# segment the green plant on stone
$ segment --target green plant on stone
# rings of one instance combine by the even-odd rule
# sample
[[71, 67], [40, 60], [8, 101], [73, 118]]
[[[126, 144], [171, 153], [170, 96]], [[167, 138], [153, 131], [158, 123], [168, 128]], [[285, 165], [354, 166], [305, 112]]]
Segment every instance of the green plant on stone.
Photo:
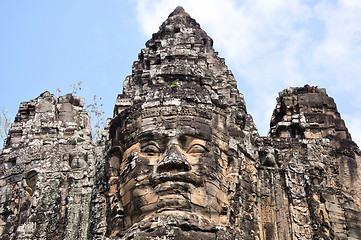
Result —
[[171, 85], [171, 87], [174, 87], [172, 88], [177, 87], [179, 86], [179, 82], [177, 81], [173, 81]]
[[0, 116], [0, 134], [2, 139], [5, 140], [7, 138], [11, 123], [10, 118], [8, 112], [8, 110], [3, 110], [1, 115]]
[[62, 89], [60, 88], [58, 88], [54, 91], [56, 92], [56, 96], [59, 97], [59, 96], [62, 91]]
[[[88, 111], [92, 127], [92, 138], [96, 140], [101, 140], [103, 132], [103, 130], [105, 126], [104, 113], [103, 109], [102, 98], [98, 98], [95, 94], [92, 100], [89, 104], [84, 97], [80, 96], [80, 100], [85, 107], [86, 110]], [[82, 85], [84, 84], [83, 80], [78, 82], [70, 85], [73, 94], [76, 95], [82, 90]], [[63, 89], [57, 88], [56, 92], [60, 93]]]
[[[93, 101], [87, 104], [84, 97], [80, 97], [80, 101], [84, 104], [85, 108], [89, 113], [91, 124], [93, 127], [92, 138], [99, 141], [102, 137], [103, 131], [105, 124], [103, 106], [102, 102], [102, 98], [98, 98], [95, 94], [92, 100]], [[0, 136], [4, 141], [7, 137], [10, 129], [11, 123], [10, 118], [7, 110], [3, 110], [0, 116]], [[80, 81], [74, 84], [70, 84], [70, 87], [73, 87], [72, 92], [74, 95], [79, 93], [82, 89], [84, 82]], [[55, 91], [58, 96], [58, 98], [63, 89], [57, 88]]]
[[69, 84], [71, 85], [69, 86], [73, 88], [72, 92], [73, 94], [77, 94], [78, 92], [78, 91], [82, 90], [82, 87], [81, 87], [84, 83], [83, 81], [79, 81], [79, 82], [73, 84]]
[[87, 104], [85, 108], [89, 111], [90, 121], [94, 124], [92, 136], [94, 138], [92, 139], [101, 140], [105, 123], [104, 117], [103, 104], [101, 103], [102, 99], [103, 98], [98, 98], [95, 94], [91, 103]]

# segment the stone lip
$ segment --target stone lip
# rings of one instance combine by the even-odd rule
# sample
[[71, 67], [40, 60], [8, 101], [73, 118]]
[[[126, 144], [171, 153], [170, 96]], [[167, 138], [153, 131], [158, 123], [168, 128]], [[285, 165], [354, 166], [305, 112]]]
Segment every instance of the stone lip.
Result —
[[202, 178], [194, 174], [190, 173], [178, 173], [166, 172], [164, 173], [158, 174], [152, 177], [150, 181], [151, 185], [154, 186], [167, 182], [180, 182], [189, 183], [195, 186], [196, 187], [202, 186], [203, 182]]

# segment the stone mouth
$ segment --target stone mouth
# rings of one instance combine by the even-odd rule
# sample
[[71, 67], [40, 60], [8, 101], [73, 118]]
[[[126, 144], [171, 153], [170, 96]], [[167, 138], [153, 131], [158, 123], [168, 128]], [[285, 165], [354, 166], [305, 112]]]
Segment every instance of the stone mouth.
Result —
[[195, 187], [199, 187], [203, 185], [202, 182], [203, 184], [202, 178], [194, 174], [190, 173], [175, 173], [169, 172], [171, 173], [164, 173], [158, 174], [152, 177], [150, 181], [151, 185], [154, 187], [160, 184], [165, 183], [167, 182], [176, 184], [179, 183], [188, 183], [194, 185]]
[[[155, 188], [155, 192], [160, 196], [171, 195], [175, 195], [172, 197], [179, 198], [182, 196], [185, 197], [191, 192], [191, 190], [188, 184], [184, 184], [184, 182], [166, 182], [166, 184], [158, 184]], [[167, 183], [172, 183], [168, 185], [167, 184]]]

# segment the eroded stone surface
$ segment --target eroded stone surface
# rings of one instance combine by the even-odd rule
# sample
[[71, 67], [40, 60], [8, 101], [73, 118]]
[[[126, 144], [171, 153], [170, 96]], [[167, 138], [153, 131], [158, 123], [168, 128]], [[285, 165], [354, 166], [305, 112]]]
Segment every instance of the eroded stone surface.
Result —
[[[224, 239], [234, 239], [237, 231], [234, 227], [234, 222], [241, 222], [240, 217], [233, 208], [240, 208], [240, 197], [236, 194], [241, 162], [250, 160], [255, 154], [254, 141], [257, 133], [251, 117], [247, 113], [243, 98], [236, 88], [236, 80], [212, 47], [212, 40], [182, 8], [177, 8], [161, 26], [159, 32], [153, 35], [139, 55], [139, 60], [133, 64], [133, 74], [127, 78], [124, 84], [124, 94], [119, 96], [115, 109], [115, 116], [110, 125], [110, 153], [107, 159], [110, 189], [109, 205], [111, 213], [123, 212], [123, 216], [109, 214], [111, 225], [109, 233], [112, 238], [124, 235], [124, 239], [132, 235], [146, 237], [165, 236], [170, 238], [183, 236], [187, 239], [192, 239], [199, 234], [204, 234], [204, 239], [215, 239], [219, 235], [225, 235]], [[149, 233], [139, 230], [149, 225], [150, 226]], [[179, 226], [171, 231], [169, 224]], [[198, 219], [190, 222], [184, 219]], [[153, 223], [148, 225], [151, 218]]]
[[34, 100], [21, 103], [19, 110], [9, 132], [9, 136], [1, 153], [0, 166], [0, 215], [1, 219], [0, 232], [1, 239], [77, 239], [84, 238], [87, 234], [87, 230], [90, 198], [93, 186], [94, 165], [96, 153], [96, 148], [91, 139], [91, 131], [88, 114], [83, 108], [80, 99], [70, 94], [57, 98], [46, 91]]
[[292, 221], [285, 224], [292, 225], [290, 234], [296, 239], [361, 239], [360, 201], [361, 193], [360, 168], [360, 150], [352, 140], [332, 98], [327, 95], [325, 89], [307, 86], [299, 88], [290, 88], [281, 92], [271, 122], [270, 137], [257, 139], [260, 145], [274, 150], [274, 154], [277, 165], [272, 171], [278, 168], [283, 173], [275, 184], [286, 186], [281, 190], [288, 194], [288, 210]]
[[99, 142], [92, 141], [89, 118], [79, 98], [69, 95], [57, 98], [46, 91], [34, 100], [22, 103], [0, 157], [0, 239], [179, 239], [242, 239], [246, 240], [331, 239], [361, 239], [361, 179], [360, 175], [361, 151], [352, 140], [332, 98], [327, 95], [325, 89], [308, 86], [286, 89], [280, 93], [272, 118], [269, 137], [259, 137], [251, 116], [247, 112], [243, 97], [231, 72], [212, 47], [213, 41], [181, 7], [177, 7], [146, 44], [133, 65], [132, 75], [125, 79], [123, 93], [117, 97], [113, 118], [108, 120], [103, 140]]

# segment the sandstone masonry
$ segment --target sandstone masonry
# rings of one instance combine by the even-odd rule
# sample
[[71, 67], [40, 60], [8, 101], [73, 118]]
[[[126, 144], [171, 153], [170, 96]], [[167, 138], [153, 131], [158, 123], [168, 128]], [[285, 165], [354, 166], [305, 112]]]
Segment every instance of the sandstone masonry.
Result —
[[243, 96], [238, 90], [234, 76], [213, 48], [213, 41], [194, 19], [181, 7], [177, 7], [141, 51], [133, 65], [132, 74], [125, 79], [123, 93], [118, 95], [114, 109], [114, 117], [108, 121], [103, 139], [99, 141], [92, 140], [89, 117], [79, 97], [69, 94], [58, 98], [48, 92], [42, 93], [38, 98], [21, 104], [0, 156], [0, 239], [179, 239], [252, 239], [257, 240], [320, 239], [361, 239], [361, 151], [353, 141], [332, 99], [323, 88], [309, 86], [288, 88], [280, 92], [271, 120], [269, 135], [261, 138], [247, 110]]

